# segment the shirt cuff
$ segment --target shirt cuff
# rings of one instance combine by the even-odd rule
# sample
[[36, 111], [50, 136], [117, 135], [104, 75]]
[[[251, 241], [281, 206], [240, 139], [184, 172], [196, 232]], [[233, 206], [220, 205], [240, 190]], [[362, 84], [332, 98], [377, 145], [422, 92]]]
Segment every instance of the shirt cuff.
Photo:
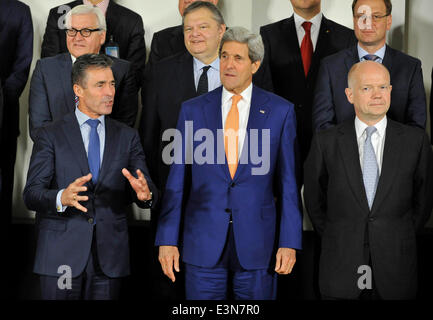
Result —
[[56, 201], [56, 209], [58, 213], [62, 213], [66, 211], [67, 207], [68, 206], [62, 206], [61, 199], [61, 197], [65, 189], [61, 189], [57, 194]]

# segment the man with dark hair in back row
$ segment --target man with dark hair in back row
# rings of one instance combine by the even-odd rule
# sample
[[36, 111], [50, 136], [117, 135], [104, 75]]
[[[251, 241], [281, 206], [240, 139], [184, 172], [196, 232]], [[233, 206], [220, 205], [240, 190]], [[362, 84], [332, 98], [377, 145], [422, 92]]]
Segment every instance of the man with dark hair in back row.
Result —
[[313, 111], [313, 125], [316, 132], [336, 125], [347, 120], [354, 118], [355, 114], [346, 97], [344, 92], [347, 82], [347, 74], [351, 67], [358, 62], [368, 60], [379, 62], [386, 66], [390, 73], [393, 89], [391, 94], [393, 103], [387, 115], [391, 119], [406, 124], [424, 129], [426, 125], [427, 114], [426, 99], [420, 60], [412, 57], [392, 48], [386, 44], [386, 35], [392, 24], [392, 5], [391, 0], [354, 0], [352, 6], [353, 20], [355, 33], [358, 40], [358, 45], [339, 52], [323, 60], [320, 68], [314, 96]]
[[260, 31], [265, 45], [265, 60], [261, 70], [259, 70], [254, 80], [256, 84], [277, 94], [294, 103], [297, 121], [297, 137], [300, 148], [300, 158], [299, 170], [307, 156], [313, 134], [312, 125], [312, 112], [313, 94], [321, 59], [356, 44], [356, 40], [353, 30], [326, 18], [321, 11], [321, 0], [290, 0], [294, 13], [292, 17], [261, 27]]

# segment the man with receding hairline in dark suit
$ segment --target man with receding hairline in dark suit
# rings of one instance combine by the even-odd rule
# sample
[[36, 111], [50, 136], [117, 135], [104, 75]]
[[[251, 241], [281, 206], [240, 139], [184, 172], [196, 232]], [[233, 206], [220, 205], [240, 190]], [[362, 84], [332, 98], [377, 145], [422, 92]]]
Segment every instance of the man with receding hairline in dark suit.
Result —
[[[171, 56], [181, 52], [186, 52], [187, 50], [184, 43], [183, 27], [180, 25], [178, 26], [170, 27], [154, 33], [151, 44], [151, 49], [148, 62], [150, 64], [155, 63], [163, 59]], [[183, 17], [185, 9], [192, 3], [198, 0], [179, 0], [178, 7], [180, 15]], [[204, 0], [212, 3], [217, 6], [218, 0]]]

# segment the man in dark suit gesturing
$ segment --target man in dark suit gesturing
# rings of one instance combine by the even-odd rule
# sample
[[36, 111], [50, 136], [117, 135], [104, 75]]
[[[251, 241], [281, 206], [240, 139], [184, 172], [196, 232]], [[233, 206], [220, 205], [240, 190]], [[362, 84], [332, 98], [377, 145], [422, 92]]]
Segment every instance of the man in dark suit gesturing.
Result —
[[311, 111], [313, 99], [313, 94], [320, 62], [323, 58], [355, 44], [356, 38], [352, 30], [325, 18], [321, 11], [321, 0], [290, 0], [294, 13], [292, 17], [261, 27], [260, 31], [265, 45], [265, 57], [263, 69], [259, 71], [254, 80], [256, 85], [268, 89], [294, 103], [297, 121], [297, 135], [301, 153], [300, 157], [302, 164], [308, 154], [313, 132]]
[[[37, 62], [31, 81], [29, 100], [29, 119], [30, 135], [34, 141], [38, 130], [48, 123], [61, 118], [67, 113], [74, 111], [77, 101], [70, 84], [70, 75], [73, 63], [80, 55], [93, 53], [97, 55], [106, 38], [106, 26], [105, 19], [100, 9], [85, 5], [81, 5], [73, 8], [66, 16], [67, 36], [65, 41], [69, 53], [64, 53], [51, 57], [42, 59]], [[135, 123], [138, 107], [138, 89], [134, 73], [129, 62], [121, 59], [112, 58], [113, 62], [112, 68], [116, 84], [116, 95], [111, 117], [132, 127]]]
[[[59, 120], [41, 129], [34, 146], [29, 168], [26, 186], [23, 194], [25, 203], [30, 210], [35, 210], [38, 233], [37, 248], [34, 267], [34, 272], [40, 275], [43, 299], [114, 299], [118, 297], [120, 278], [129, 275], [129, 253], [126, 211], [126, 205], [134, 200], [142, 209], [155, 203], [157, 194], [156, 189], [150, 179], [138, 134], [135, 130], [107, 117], [111, 113], [115, 93], [114, 78], [111, 69], [111, 60], [103, 55], [82, 55], [75, 63], [72, 70], [72, 79], [74, 92], [80, 99], [74, 114], [70, 113]], [[65, 276], [69, 276], [70, 286], [66, 280], [65, 288], [61, 288], [59, 275], [66, 271]], [[136, 178], [130, 172], [138, 174]]]
[[[124, 59], [132, 63], [133, 70], [137, 72], [137, 76], [141, 75], [144, 69], [146, 56], [146, 49], [144, 39], [144, 30], [141, 16], [135, 12], [125, 7], [118, 4], [113, 0], [76, 0], [60, 6], [55, 7], [50, 10], [43, 39], [41, 53], [41, 58], [50, 57], [62, 53], [67, 53], [68, 49], [66, 43], [65, 25], [63, 24], [65, 15], [69, 10], [79, 5], [93, 5], [99, 7], [102, 11], [106, 18], [107, 24], [107, 34], [106, 36], [107, 42], [111, 39], [119, 46], [119, 54], [118, 58]], [[101, 53], [105, 52], [105, 46], [100, 46]]]
[[429, 140], [424, 130], [405, 125], [390, 119], [386, 114], [392, 103], [389, 71], [378, 62], [364, 61], [353, 66], [348, 77], [347, 99], [354, 107], [356, 117], [327, 130], [317, 133], [305, 164], [305, 201], [307, 210], [315, 228], [322, 238], [319, 278], [321, 294], [324, 298], [339, 299], [415, 299], [417, 291], [417, 259], [416, 232], [421, 229], [430, 216], [433, 204], [433, 157]]
[[359, 44], [324, 59], [321, 64], [315, 90], [313, 108], [313, 126], [315, 131], [325, 129], [353, 118], [355, 114], [353, 109], [347, 99], [344, 92], [347, 82], [347, 74], [351, 67], [358, 62], [366, 60], [372, 60], [383, 64], [389, 70], [393, 87], [392, 94], [393, 103], [387, 115], [391, 119], [409, 125], [425, 128], [426, 124], [426, 98], [420, 60], [409, 56], [386, 45], [386, 35], [392, 24], [392, 7], [391, 0], [354, 0], [352, 6], [354, 29]]
[[[155, 63], [163, 59], [181, 52], [187, 52], [187, 48], [185, 46], [184, 40], [183, 25], [171, 27], [159, 31], [154, 33], [151, 44], [151, 49], [148, 62], [150, 64]], [[180, 15], [183, 17], [185, 9], [192, 3], [198, 0], [179, 0], [178, 6]], [[218, 0], [204, 0], [212, 3], [217, 6]]]

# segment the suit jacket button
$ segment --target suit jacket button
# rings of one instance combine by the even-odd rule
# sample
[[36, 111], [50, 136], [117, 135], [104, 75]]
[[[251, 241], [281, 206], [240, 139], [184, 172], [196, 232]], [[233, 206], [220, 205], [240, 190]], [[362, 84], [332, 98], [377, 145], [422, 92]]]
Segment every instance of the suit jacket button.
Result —
[[224, 212], [228, 213], [232, 213], [232, 210], [228, 208], [224, 210], [226, 211]]
[[375, 218], [371, 217], [369, 218], [369, 222], [371, 222], [375, 221]]
[[235, 182], [231, 183], [230, 187], [231, 185], [231, 188], [233, 188], [237, 185], [234, 183]]
[[89, 224], [93, 224], [94, 221], [93, 218], [89, 218], [88, 220]]

